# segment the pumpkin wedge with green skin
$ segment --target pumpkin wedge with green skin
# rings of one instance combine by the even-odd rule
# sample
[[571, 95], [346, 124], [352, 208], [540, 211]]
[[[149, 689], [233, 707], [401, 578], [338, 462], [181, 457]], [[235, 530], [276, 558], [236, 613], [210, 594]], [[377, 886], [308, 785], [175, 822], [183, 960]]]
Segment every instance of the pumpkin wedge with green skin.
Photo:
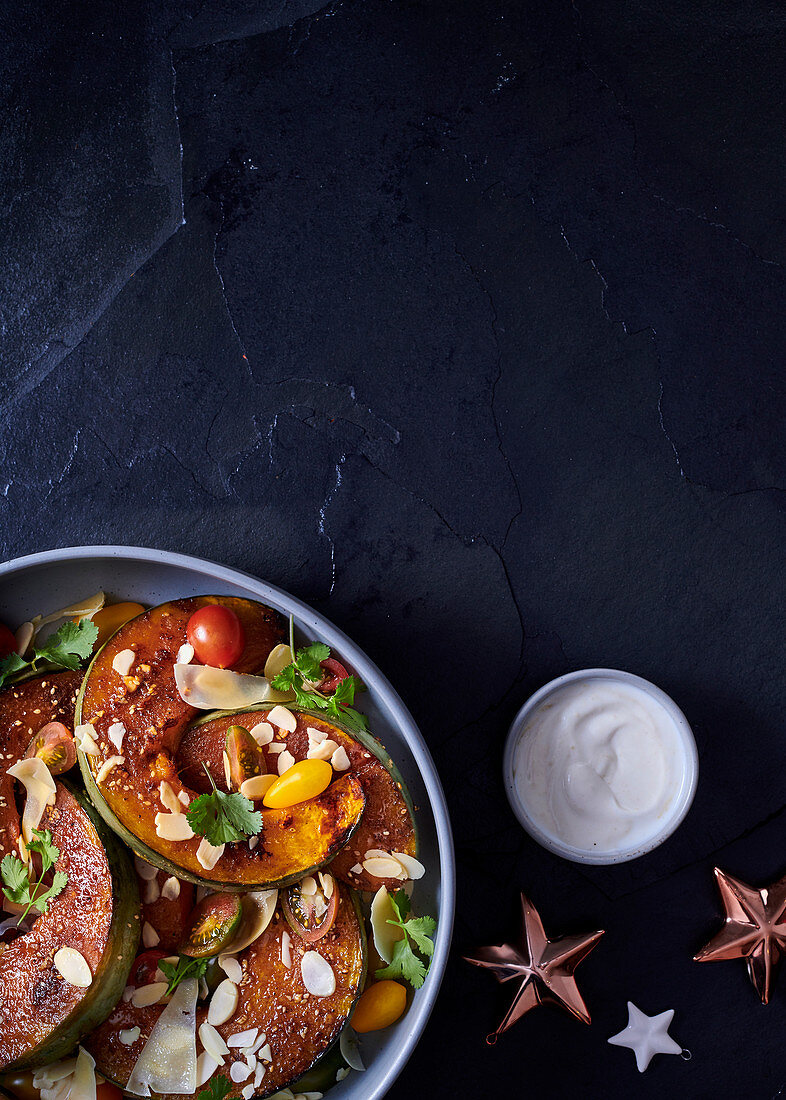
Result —
[[[331, 859], [349, 839], [363, 812], [365, 801], [360, 784], [351, 776], [317, 798], [289, 810], [263, 811], [263, 831], [253, 851], [244, 843], [227, 846], [218, 863], [208, 873], [196, 857], [201, 838], [168, 842], [157, 834], [156, 815], [167, 811], [161, 800], [161, 783], [168, 783], [176, 797], [182, 793], [187, 801], [196, 793], [181, 783], [178, 750], [185, 729], [198, 712], [181, 699], [174, 681], [174, 663], [186, 637], [187, 622], [196, 609], [215, 603], [229, 607], [240, 617], [247, 646], [232, 671], [254, 673], [262, 670], [269, 652], [283, 637], [283, 623], [278, 613], [253, 601], [230, 597], [206, 596], [174, 601], [149, 610], [121, 627], [99, 652], [88, 669], [77, 704], [77, 721], [94, 726], [99, 756], [78, 755], [86, 787], [100, 814], [138, 856], [180, 878], [226, 890], [260, 889], [292, 882]], [[112, 667], [116, 655], [129, 648], [136, 654], [128, 676], [122, 676]], [[120, 753], [108, 736], [110, 727], [122, 722], [124, 733]], [[98, 783], [102, 763], [116, 754], [125, 758]]]
[[[339, 885], [340, 899], [336, 920], [330, 932], [315, 944], [307, 944], [292, 932], [278, 907], [272, 922], [259, 939], [236, 956], [243, 969], [237, 1008], [231, 1019], [216, 1028], [224, 1039], [256, 1026], [271, 1048], [272, 1060], [254, 1096], [261, 1100], [300, 1078], [321, 1059], [338, 1038], [365, 983], [365, 930], [354, 893]], [[136, 1008], [130, 1001], [118, 1004], [110, 1017], [84, 1044], [96, 1060], [98, 1071], [123, 1088], [164, 1006]], [[316, 950], [332, 967], [336, 982], [335, 992], [326, 998], [307, 994], [301, 974], [301, 959], [309, 950]], [[219, 1067], [213, 1076], [223, 1076], [230, 1087], [229, 1100], [239, 1098], [248, 1082], [234, 1083], [229, 1076], [232, 1060], [245, 1061], [235, 1047], [223, 1067]], [[140, 1037], [129, 1046], [120, 1042], [120, 1030], [140, 1027]], [[282, 933], [290, 935], [290, 967], [282, 962]], [[207, 1017], [207, 1002], [197, 1002], [197, 1031]], [[187, 1100], [180, 1094], [165, 1094], [159, 1100]], [[197, 1053], [202, 1049], [197, 1039]]]
[[[127, 855], [98, 817], [86, 798], [64, 782], [56, 782], [55, 804], [45, 810], [39, 828], [51, 830], [53, 844], [61, 851], [55, 867], [69, 877], [62, 892], [50, 901], [47, 913], [36, 918], [29, 931], [8, 943], [0, 954], [0, 1068], [7, 1070], [46, 1064], [68, 1053], [77, 1042], [107, 1016], [122, 992], [139, 939], [139, 902], [135, 876]], [[0, 747], [8, 764], [22, 756], [32, 736], [50, 720], [72, 726], [75, 694], [80, 673], [61, 673], [32, 679], [0, 693]], [[2, 854], [17, 854], [21, 823], [16, 794], [23, 800], [24, 792], [5, 770], [0, 781], [2, 795], [0, 843]], [[57, 949], [68, 946], [78, 950], [88, 963], [94, 979], [88, 988], [71, 986], [52, 965]]]
[[[296, 760], [306, 759], [309, 742], [308, 727], [324, 730], [332, 741], [345, 749], [350, 762], [350, 770], [336, 775], [357, 777], [364, 791], [366, 804], [362, 819], [350, 843], [335, 855], [330, 868], [345, 883], [359, 890], [377, 891], [382, 884], [392, 890], [400, 888], [402, 881], [392, 878], [378, 878], [363, 870], [353, 873], [352, 868], [362, 863], [365, 853], [370, 850], [395, 851], [416, 857], [418, 848], [413, 808], [401, 776], [381, 743], [369, 733], [350, 735], [333, 722], [325, 719], [317, 713], [284, 704], [296, 718], [296, 729], [292, 733], [275, 728], [274, 744], [284, 744]], [[266, 706], [242, 713], [223, 714], [196, 721], [186, 732], [181, 742], [178, 760], [183, 781], [200, 791], [210, 790], [210, 784], [202, 764], [207, 764], [216, 785], [226, 790], [222, 756], [227, 730], [231, 725], [241, 725], [249, 730], [266, 719], [270, 707]], [[267, 761], [267, 772], [276, 773], [277, 755], [263, 745]]]

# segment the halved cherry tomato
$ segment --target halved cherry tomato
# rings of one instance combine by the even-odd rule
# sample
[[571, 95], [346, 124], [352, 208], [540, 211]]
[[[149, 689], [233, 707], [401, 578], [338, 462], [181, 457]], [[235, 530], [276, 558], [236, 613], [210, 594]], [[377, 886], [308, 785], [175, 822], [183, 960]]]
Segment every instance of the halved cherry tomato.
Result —
[[99, 633], [94, 649], [98, 649], [122, 626], [145, 610], [141, 604], [133, 602], [123, 602], [105, 606], [93, 616], [92, 621], [98, 628]]
[[157, 981], [155, 976], [159, 961], [166, 957], [166, 952], [156, 949], [151, 949], [140, 954], [133, 963], [129, 978], [129, 984], [137, 988]]
[[0, 658], [7, 656], [8, 654], [16, 651], [16, 639], [14, 633], [6, 626], [0, 623]]
[[330, 694], [334, 692], [340, 682], [348, 677], [349, 673], [345, 666], [335, 659], [330, 657], [321, 661], [320, 665], [326, 674], [320, 685], [320, 691], [326, 694]]
[[[338, 909], [338, 889], [331, 875], [327, 873], [323, 878], [332, 882], [332, 892], [329, 900], [318, 884], [314, 893], [306, 894], [302, 890], [304, 880], [288, 888], [281, 899], [282, 907], [287, 921], [294, 932], [307, 943], [313, 944], [326, 935], [334, 924]], [[317, 898], [322, 901], [322, 916], [317, 916]], [[308, 876], [314, 885], [317, 881], [312, 876]]]
[[195, 612], [189, 620], [187, 627], [187, 639], [198, 659], [202, 664], [220, 668], [230, 668], [239, 660], [245, 648], [246, 641], [243, 627], [237, 615], [229, 608], [215, 604], [209, 604]]
[[375, 983], [367, 988], [359, 999], [351, 1019], [351, 1026], [358, 1033], [365, 1033], [382, 1029], [389, 1026], [401, 1017], [406, 1007], [407, 995], [404, 985], [392, 980], [384, 980]]
[[52, 775], [59, 775], [69, 770], [76, 764], [77, 757], [75, 740], [70, 730], [62, 722], [55, 721], [45, 724], [33, 738], [26, 753], [26, 757], [38, 757], [44, 762]]

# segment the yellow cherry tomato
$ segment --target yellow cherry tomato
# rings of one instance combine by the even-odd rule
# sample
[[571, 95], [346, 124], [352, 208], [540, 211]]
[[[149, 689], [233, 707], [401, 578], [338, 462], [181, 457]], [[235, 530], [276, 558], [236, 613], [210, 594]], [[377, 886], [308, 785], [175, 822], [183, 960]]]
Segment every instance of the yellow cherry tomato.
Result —
[[122, 626], [131, 619], [142, 613], [145, 609], [141, 604], [133, 602], [123, 602], [104, 607], [93, 616], [92, 622], [98, 627], [99, 633], [95, 647], [96, 651]]
[[401, 1017], [406, 1007], [407, 992], [404, 986], [394, 980], [383, 980], [369, 986], [360, 997], [351, 1019], [351, 1026], [357, 1033], [365, 1033], [382, 1029], [388, 1027]]
[[284, 809], [306, 801], [319, 795], [329, 786], [333, 775], [331, 766], [327, 761], [316, 759], [307, 759], [296, 763], [275, 780], [264, 796], [263, 805], [268, 808], [277, 809]]

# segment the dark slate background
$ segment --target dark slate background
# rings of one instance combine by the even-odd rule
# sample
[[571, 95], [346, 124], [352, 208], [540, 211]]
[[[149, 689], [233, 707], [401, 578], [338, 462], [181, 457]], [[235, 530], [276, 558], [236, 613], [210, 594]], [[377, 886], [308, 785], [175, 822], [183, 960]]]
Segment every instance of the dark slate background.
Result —
[[[5, 557], [72, 543], [124, 542], [184, 550], [244, 567], [310, 601], [353, 635], [388, 673], [417, 717], [440, 767], [453, 816], [460, 871], [454, 957], [427, 1034], [390, 1096], [777, 1097], [786, 1083], [786, 977], [767, 1009], [760, 1006], [740, 961], [698, 967], [690, 958], [717, 925], [713, 864], [761, 885], [786, 871], [786, 679], [782, 659], [784, 483], [784, 98], [786, 15], [768, 3], [666, 0], [480, 0], [348, 0], [323, 7], [320, 0], [96, 4], [23, 2], [5, 10], [1, 28], [0, 550]], [[522, 834], [503, 800], [500, 767], [505, 728], [525, 696], [554, 675], [594, 664], [625, 668], [655, 680], [684, 706], [701, 748], [701, 782], [694, 809], [677, 835], [653, 855], [619, 868], [584, 869], [548, 855]], [[608, 933], [578, 974], [594, 1018], [590, 1029], [550, 1009], [531, 1014], [492, 1051], [482, 1041], [507, 1007], [509, 993], [459, 959], [462, 951], [515, 934], [517, 887], [528, 889], [553, 933], [603, 927]], [[692, 1061], [660, 1057], [641, 1078], [630, 1053], [605, 1044], [625, 1023], [628, 997], [650, 1014], [675, 1008], [674, 1036], [693, 1052]]]

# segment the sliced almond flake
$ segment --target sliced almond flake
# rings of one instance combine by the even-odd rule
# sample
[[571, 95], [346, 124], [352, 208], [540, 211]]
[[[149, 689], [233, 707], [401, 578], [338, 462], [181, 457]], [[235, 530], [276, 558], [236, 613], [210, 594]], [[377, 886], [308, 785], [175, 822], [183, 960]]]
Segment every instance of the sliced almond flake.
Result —
[[156, 832], [160, 838], [171, 841], [183, 841], [191, 839], [194, 834], [184, 813], [159, 813], [155, 816]]
[[96, 783], [100, 785], [106, 780], [108, 776], [115, 767], [124, 763], [125, 759], [124, 755], [113, 755], [106, 760], [101, 766], [96, 774]]
[[152, 1005], [157, 1004], [162, 1000], [166, 993], [168, 988], [168, 984], [165, 980], [160, 982], [155, 982], [142, 986], [135, 990], [131, 998], [131, 1003], [138, 1008], [148, 1007]]
[[317, 888], [317, 882], [313, 876], [305, 876], [300, 883], [300, 889], [302, 894], [308, 896], [316, 894]]
[[150, 881], [157, 877], [158, 869], [146, 861], [135, 855], [134, 862], [135, 868], [139, 877], [145, 881]]
[[249, 731], [252, 736], [259, 746], [264, 746], [270, 744], [274, 735], [273, 727], [266, 721], [262, 721], [254, 726]]
[[180, 895], [181, 887], [180, 881], [174, 876], [169, 876], [165, 881], [161, 891], [161, 897], [166, 900], [173, 901], [178, 899]]
[[252, 1100], [255, 1092], [255, 1087], [253, 1083], [252, 1083], [245, 1086], [241, 1091], [241, 1095], [243, 1098], [243, 1100]]
[[257, 1059], [255, 1055], [251, 1054], [246, 1051], [242, 1050], [241, 1053], [243, 1053], [245, 1057], [246, 1064], [252, 1072], [255, 1070], [257, 1063]]
[[259, 837], [255, 835], [249, 837], [247, 842], [249, 850], [252, 851], [257, 847], [259, 841]]
[[33, 638], [35, 633], [34, 625], [30, 622], [24, 622], [19, 627], [15, 633], [16, 651], [20, 656], [24, 657]]
[[343, 1066], [338, 1069], [336, 1073], [336, 1083], [339, 1083], [346, 1078], [350, 1074], [351, 1070], [349, 1066]]
[[232, 787], [231, 772], [229, 757], [227, 751], [225, 749], [222, 755], [224, 775], [227, 787], [231, 792]]
[[277, 743], [272, 743], [267, 746], [267, 752], [274, 754], [278, 754], [282, 753], [286, 751], [287, 747], [286, 743], [275, 742]]
[[328, 731], [314, 727], [307, 727], [307, 732], [309, 740], [309, 747], [323, 743], [328, 737]]
[[203, 1051], [197, 1058], [197, 1078], [196, 1087], [199, 1088], [207, 1083], [213, 1075], [219, 1064], [207, 1051]]
[[379, 856], [369, 857], [363, 860], [363, 869], [373, 877], [382, 879], [387, 878], [399, 879], [406, 878], [406, 872], [400, 863], [395, 859], [390, 856], [383, 857]]
[[251, 801], [258, 801], [262, 799], [271, 785], [275, 781], [275, 777], [271, 775], [257, 775], [244, 780], [240, 787], [240, 793]]
[[232, 1081], [239, 1084], [247, 1080], [253, 1071], [249, 1067], [242, 1062], [237, 1061], [232, 1064], [230, 1070], [229, 1075]]
[[287, 931], [283, 931], [281, 941], [281, 959], [282, 963], [287, 969], [291, 968], [291, 937]]
[[335, 883], [333, 876], [329, 873], [318, 872], [320, 882], [325, 897], [329, 900], [331, 899], [334, 891]]
[[220, 983], [215, 990], [211, 999], [208, 1011], [208, 1022], [215, 1027], [227, 1022], [235, 1013], [238, 1002], [238, 986], [227, 978]]
[[272, 1062], [272, 1052], [269, 1043], [267, 1043], [259, 1050], [258, 1055], [260, 1061], [268, 1063], [268, 1064]]
[[336, 988], [336, 981], [334, 972], [330, 963], [316, 951], [312, 950], [305, 952], [301, 960], [301, 977], [308, 992], [315, 996], [323, 998], [332, 995]]
[[333, 754], [330, 761], [333, 769], [338, 772], [346, 771], [350, 768], [351, 763], [347, 753], [343, 745], [340, 745]]
[[383, 858], [391, 858], [391, 854], [387, 851], [379, 849], [368, 849], [365, 853], [364, 859], [376, 857]]
[[37, 634], [43, 626], [64, 618], [73, 618], [77, 619], [86, 618], [92, 618], [105, 604], [105, 593], [100, 590], [94, 594], [66, 607], [59, 609], [44, 616], [36, 614], [32, 621]]
[[143, 900], [145, 904], [153, 904], [159, 899], [161, 892], [157, 877], [155, 877], [145, 883], [143, 894]]
[[162, 780], [159, 785], [159, 796], [161, 803], [167, 811], [173, 814], [182, 813], [182, 805], [175, 794], [173, 789], [169, 782]]
[[218, 1065], [223, 1065], [225, 1057], [229, 1054], [229, 1049], [224, 1039], [213, 1025], [206, 1021], [199, 1026], [198, 1035], [204, 1049], [215, 1060]]
[[115, 722], [110, 725], [107, 732], [108, 739], [115, 747], [119, 754], [122, 750], [122, 743], [126, 732], [126, 728], [122, 722]]
[[287, 750], [286, 750], [279, 755], [277, 766], [278, 774], [282, 775], [292, 767], [295, 765], [295, 757]]
[[189, 643], [185, 643], [179, 648], [176, 660], [178, 664], [190, 664], [194, 657], [195, 653], [194, 648]]
[[77, 748], [85, 754], [91, 756], [96, 756], [100, 755], [100, 750], [96, 738], [97, 734], [95, 728], [92, 723], [85, 723], [75, 727], [74, 734]]
[[80, 1046], [78, 1052], [70, 1089], [67, 1095], [72, 1100], [96, 1100], [97, 1088], [95, 1065], [95, 1060], [85, 1049]]
[[155, 947], [160, 943], [160, 938], [154, 927], [147, 921], [145, 921], [142, 928], [142, 940], [144, 947], [150, 949]]
[[294, 714], [284, 706], [276, 705], [267, 713], [267, 720], [274, 725], [289, 732], [295, 732], [297, 725], [297, 720]]
[[255, 1071], [254, 1082], [254, 1088], [258, 1090], [265, 1073], [265, 1067], [262, 1063], [258, 1061]]
[[138, 1096], [150, 1096], [151, 1090], [158, 1095], [180, 1094], [192, 1095], [196, 1092], [197, 1070], [196, 1041], [196, 1008], [198, 985], [196, 979], [185, 979], [176, 988], [169, 1003], [158, 1018], [125, 1086], [126, 1091]]
[[87, 988], [92, 984], [93, 976], [88, 962], [78, 950], [65, 946], [54, 953], [53, 962], [55, 968], [63, 978], [69, 984], [77, 988]]
[[134, 986], [126, 986], [123, 992], [122, 997], [122, 1001], [127, 1004], [132, 998], [136, 991]]
[[212, 870], [216, 865], [224, 853], [225, 845], [214, 846], [205, 838], [203, 838], [198, 848], [196, 853], [198, 861], [205, 870]]
[[119, 1033], [119, 1041], [123, 1044], [129, 1046], [134, 1044], [139, 1039], [141, 1032], [139, 1025], [128, 1029], [122, 1029]]
[[178, 791], [178, 799], [182, 805], [187, 807], [190, 803], [190, 797], [185, 790]]
[[73, 1075], [77, 1061], [76, 1056], [68, 1059], [37, 1068], [33, 1072], [32, 1086], [38, 1089], [50, 1087], [65, 1078]]
[[355, 863], [350, 869], [350, 873], [355, 875], [359, 875], [363, 872], [363, 868], [360, 863]]
[[127, 648], [118, 652], [115, 656], [112, 662], [113, 670], [124, 679], [128, 677], [137, 655], [133, 649]]
[[258, 1036], [259, 1028], [255, 1027], [230, 1035], [226, 1041], [229, 1048], [244, 1048], [253, 1046]]
[[334, 753], [338, 750], [338, 746], [336, 742], [330, 739], [326, 739], [321, 743], [309, 749], [307, 753], [307, 759], [329, 760]]
[[425, 866], [415, 858], [405, 853], [391, 852], [392, 856], [402, 864], [408, 878], [412, 880], [419, 880], [425, 873]]
[[249, 1053], [257, 1054], [260, 1049], [266, 1042], [266, 1037], [265, 1033], [261, 1033], [251, 1048]]
[[241, 983], [243, 973], [241, 965], [235, 957], [230, 955], [223, 954], [218, 956], [218, 965], [224, 972], [231, 981], [238, 985]]

